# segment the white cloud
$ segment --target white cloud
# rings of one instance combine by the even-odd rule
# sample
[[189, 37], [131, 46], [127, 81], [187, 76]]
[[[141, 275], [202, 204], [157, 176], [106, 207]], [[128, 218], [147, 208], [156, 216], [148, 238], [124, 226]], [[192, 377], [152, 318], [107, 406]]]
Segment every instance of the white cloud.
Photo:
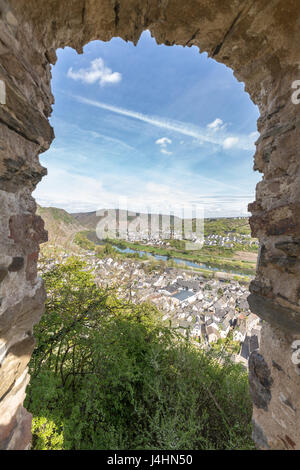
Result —
[[237, 137], [229, 137], [224, 140], [223, 145], [224, 149], [230, 149], [237, 146], [239, 143], [239, 138]]
[[77, 71], [73, 71], [72, 67], [68, 71], [67, 76], [75, 80], [79, 80], [87, 84], [93, 84], [99, 81], [99, 83], [102, 87], [108, 84], [116, 84], [120, 82], [122, 78], [121, 73], [117, 72], [113, 72], [110, 68], [105, 66], [102, 58], [97, 58], [92, 61], [90, 67], [86, 69], [80, 69]]
[[215, 120], [207, 125], [207, 129], [208, 128], [214, 131], [217, 131], [225, 128], [226, 126], [220, 118], [216, 118]]
[[160, 150], [162, 154], [168, 155], [172, 155], [172, 152], [167, 150], [167, 145], [171, 144], [172, 142], [172, 140], [166, 137], [161, 137], [163, 138], [157, 139], [155, 143], [160, 146]]
[[166, 147], [168, 145], [166, 144], [171, 144], [172, 142], [172, 140], [166, 137], [162, 137], [164, 138], [157, 139], [155, 143], [162, 146], [162, 147]]

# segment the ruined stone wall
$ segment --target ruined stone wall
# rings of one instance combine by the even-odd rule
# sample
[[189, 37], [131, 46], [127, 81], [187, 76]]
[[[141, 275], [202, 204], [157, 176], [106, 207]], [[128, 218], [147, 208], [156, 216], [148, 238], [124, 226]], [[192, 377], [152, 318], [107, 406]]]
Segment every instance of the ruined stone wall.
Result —
[[48, 122], [53, 102], [51, 91], [51, 64], [55, 64], [57, 47], [72, 46], [80, 53], [84, 44], [96, 39], [108, 41], [115, 35], [136, 43], [143, 30], [149, 29], [159, 43], [188, 46], [195, 45], [215, 59], [233, 68], [237, 80], [244, 81], [247, 92], [259, 107], [261, 115], [257, 126], [260, 133], [254, 167], [264, 175], [256, 190], [256, 200], [250, 207], [252, 213], [251, 224], [253, 235], [260, 239], [261, 249], [256, 279], [252, 282], [249, 302], [252, 310], [265, 320], [260, 351], [253, 354], [250, 361], [249, 380], [254, 409], [253, 438], [260, 448], [300, 448], [300, 382], [299, 369], [292, 361], [292, 342], [300, 337], [300, 186], [299, 182], [300, 106], [291, 103], [292, 83], [300, 77], [299, 62], [300, 17], [296, 0], [158, 0], [0, 0], [0, 259], [0, 449], [26, 449], [30, 444], [30, 415], [22, 406], [28, 381], [27, 366], [34, 344], [32, 329], [42, 314], [45, 295], [36, 271], [39, 243], [46, 240], [43, 221], [35, 215], [36, 205], [31, 196], [32, 191], [47, 171], [39, 165], [38, 155], [49, 147], [53, 138], [53, 132]]

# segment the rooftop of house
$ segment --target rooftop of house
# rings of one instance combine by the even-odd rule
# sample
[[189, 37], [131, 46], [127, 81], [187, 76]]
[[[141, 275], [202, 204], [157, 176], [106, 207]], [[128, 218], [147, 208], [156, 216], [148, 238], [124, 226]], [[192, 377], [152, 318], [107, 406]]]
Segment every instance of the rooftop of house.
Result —
[[248, 360], [249, 357], [252, 352], [259, 348], [259, 343], [258, 336], [256, 335], [249, 336], [247, 335], [244, 342], [243, 341], [241, 352], [240, 354], [243, 358]]
[[208, 326], [210, 327], [207, 327], [206, 331], [208, 336], [212, 334], [217, 335], [215, 336], [219, 337], [219, 333], [218, 330], [217, 330], [212, 326]]
[[194, 293], [189, 291], [182, 290], [172, 296], [173, 297], [181, 301], [181, 302], [189, 298], [194, 295]]
[[178, 288], [176, 285], [173, 284], [165, 287], [164, 286], [164, 290], [170, 293], [174, 293], [177, 292]]
[[180, 278], [177, 282], [177, 284], [181, 287], [188, 289], [197, 291], [198, 289], [199, 291], [199, 281], [195, 280], [180, 280]]
[[218, 319], [222, 319], [226, 316], [227, 312], [227, 310], [226, 309], [219, 306], [215, 308], [214, 316], [218, 318]]
[[248, 338], [246, 338], [242, 345], [241, 352], [240, 351], [240, 356], [247, 360], [248, 360], [250, 353], [249, 347], [249, 343], [247, 339]]

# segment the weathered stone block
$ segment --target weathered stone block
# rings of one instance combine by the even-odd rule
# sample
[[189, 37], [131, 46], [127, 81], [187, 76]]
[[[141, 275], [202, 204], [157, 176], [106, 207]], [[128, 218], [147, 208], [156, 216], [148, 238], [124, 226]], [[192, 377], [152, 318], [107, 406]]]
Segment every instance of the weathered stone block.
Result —
[[24, 267], [24, 258], [22, 257], [14, 257], [11, 264], [9, 265], [8, 270], [10, 272], [16, 272], [20, 270]]
[[9, 238], [13, 239], [15, 243], [23, 248], [28, 249], [35, 249], [38, 247], [39, 243], [46, 242], [48, 239], [47, 231], [45, 231], [44, 226], [44, 222], [40, 216], [29, 214], [17, 214], [19, 215], [12, 216], [9, 220], [9, 225], [10, 233]]
[[[247, 298], [251, 311], [257, 315], [265, 321], [275, 326], [279, 326], [286, 332], [292, 332], [300, 335], [300, 313], [287, 308], [283, 307], [277, 303], [260, 295], [252, 293]], [[252, 284], [249, 286], [251, 290], [251, 288]]]
[[249, 376], [250, 392], [252, 401], [254, 405], [258, 408], [262, 408], [267, 411], [269, 402], [271, 401], [271, 388], [273, 381], [270, 370], [263, 357], [256, 351], [251, 353], [249, 360]]
[[0, 267], [0, 283], [4, 280], [8, 273], [8, 269], [4, 267]]

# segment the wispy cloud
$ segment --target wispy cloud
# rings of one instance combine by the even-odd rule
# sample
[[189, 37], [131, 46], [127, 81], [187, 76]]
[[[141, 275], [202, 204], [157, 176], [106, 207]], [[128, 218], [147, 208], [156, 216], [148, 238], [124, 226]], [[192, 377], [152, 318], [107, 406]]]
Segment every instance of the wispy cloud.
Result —
[[217, 134], [209, 129], [209, 130], [187, 123], [145, 114], [116, 106], [104, 103], [100, 101], [92, 100], [79, 96], [75, 96], [74, 98], [81, 103], [108, 111], [147, 123], [158, 128], [167, 130], [191, 137], [198, 140], [200, 142], [204, 142], [218, 145], [226, 149], [234, 147], [233, 145], [224, 147], [224, 141], [229, 138], [234, 139], [234, 146], [241, 150], [253, 150], [255, 138], [253, 134], [240, 136], [228, 135], [224, 132], [221, 132]]
[[87, 129], [74, 123], [69, 122], [59, 118], [55, 118], [53, 122], [54, 128], [59, 128], [61, 133], [65, 134], [72, 134], [72, 139], [74, 140], [79, 138], [81, 143], [81, 139], [89, 140], [92, 136], [93, 139], [100, 139], [115, 145], [121, 146], [131, 151], [135, 151], [135, 148], [120, 139], [99, 132], [92, 129]]
[[196, 182], [191, 176], [182, 178], [176, 173], [159, 179], [160, 172], [147, 175], [143, 178], [140, 174], [126, 174], [123, 179], [112, 177], [116, 176], [102, 171], [95, 171], [92, 177], [80, 174], [72, 168], [59, 168], [51, 162], [48, 166], [49, 174], [38, 186], [34, 195], [39, 203], [44, 206], [54, 206], [63, 208], [70, 212], [91, 211], [103, 208], [115, 208], [120, 206], [120, 201], [125, 198], [130, 210], [144, 212], [149, 206], [153, 212], [161, 211], [167, 214], [171, 209], [177, 215], [181, 214], [182, 207], [191, 207], [193, 204], [204, 207], [205, 217], [224, 216], [238, 216], [247, 214], [247, 204], [253, 200], [255, 194], [246, 194], [236, 187], [232, 188], [225, 183], [202, 177], [197, 177], [198, 186], [202, 191], [195, 191]]
[[81, 81], [87, 84], [93, 84], [99, 82], [100, 86], [104, 86], [108, 84], [115, 84], [119, 83], [122, 79], [122, 75], [118, 72], [114, 72], [108, 67], [106, 67], [102, 58], [95, 58], [91, 63], [90, 67], [85, 69], [82, 68], [77, 71], [73, 71], [72, 66], [68, 71], [67, 76], [72, 79]]
[[121, 145], [129, 150], [135, 150], [135, 148], [119, 139], [115, 138], [102, 134], [97, 131], [87, 131], [95, 138], [100, 138], [112, 143]]
[[173, 153], [169, 151], [165, 148], [161, 148], [161, 153], [167, 155], [172, 155]]

